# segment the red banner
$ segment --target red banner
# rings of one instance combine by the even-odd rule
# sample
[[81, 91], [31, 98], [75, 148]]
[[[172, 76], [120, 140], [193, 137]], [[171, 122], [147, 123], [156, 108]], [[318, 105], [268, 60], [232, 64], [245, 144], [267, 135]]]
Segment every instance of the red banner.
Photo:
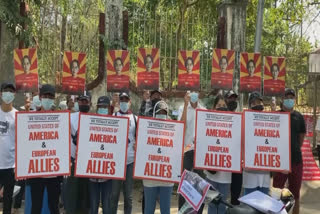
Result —
[[313, 115], [303, 115], [305, 121], [306, 127], [306, 137], [313, 137], [314, 124], [314, 120]]
[[285, 91], [285, 82], [286, 66], [286, 62], [284, 57], [275, 57], [267, 56], [269, 57], [265, 57], [264, 78], [264, 95], [267, 96], [283, 96]]
[[261, 91], [261, 55], [258, 53], [241, 53], [240, 58], [240, 92], [248, 92]]
[[301, 178], [305, 181], [311, 181], [320, 180], [320, 170], [315, 160], [312, 152], [311, 145], [309, 140], [304, 140], [304, 142], [301, 148], [302, 152], [303, 164], [303, 178]]
[[198, 51], [184, 51], [180, 50], [179, 52], [178, 59], [178, 84], [177, 89], [182, 90], [187, 90], [198, 91], [200, 88], [200, 52]]

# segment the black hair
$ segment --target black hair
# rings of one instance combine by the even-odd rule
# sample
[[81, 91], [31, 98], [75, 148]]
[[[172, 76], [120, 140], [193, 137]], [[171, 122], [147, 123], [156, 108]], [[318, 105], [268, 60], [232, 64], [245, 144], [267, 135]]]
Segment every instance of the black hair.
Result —
[[252, 62], [255, 68], [255, 64], [254, 59], [253, 61], [252, 59], [248, 61], [247, 64], [247, 71], [249, 67], [250, 62], [251, 63]]
[[145, 56], [144, 60], [144, 64], [146, 64], [146, 59], [148, 58], [152, 59], [151, 60], [153, 64], [153, 57], [149, 54]]
[[24, 63], [24, 59], [28, 59], [28, 60], [31, 65], [31, 61], [29, 56], [28, 55], [24, 55], [26, 56], [23, 56], [22, 61], [22, 63]]
[[187, 63], [189, 59], [190, 61], [191, 59], [192, 65], [194, 65], [194, 61], [192, 57], [188, 57], [185, 61], [185, 67], [187, 67]]
[[271, 69], [271, 73], [272, 71], [272, 69], [275, 65], [277, 68], [278, 72], [280, 72], [280, 69], [278, 64], [277, 63], [273, 63], [275, 64], [272, 64]]
[[216, 96], [213, 103], [213, 108], [215, 109], [220, 100], [224, 100], [225, 101], [224, 97], [220, 94]]
[[76, 60], [72, 60], [71, 63], [70, 70], [72, 70], [74, 62], [77, 63], [78, 69], [79, 67], [79, 61], [75, 59]]
[[117, 60], [118, 61], [119, 60], [120, 61], [122, 66], [123, 66], [123, 62], [121, 58], [119, 57], [117, 57], [114, 61], [114, 68]]
[[222, 59], [225, 59], [228, 65], [228, 58], [226, 56], [222, 56], [219, 61], [219, 65], [221, 65]]

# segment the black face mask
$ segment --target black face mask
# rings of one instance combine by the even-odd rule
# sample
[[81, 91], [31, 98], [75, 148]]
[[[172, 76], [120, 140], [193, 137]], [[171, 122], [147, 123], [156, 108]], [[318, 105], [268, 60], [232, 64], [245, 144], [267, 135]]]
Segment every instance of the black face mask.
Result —
[[88, 113], [90, 109], [90, 106], [88, 105], [79, 105], [79, 111], [83, 113]]
[[228, 111], [228, 108], [226, 107], [219, 107], [221, 108], [217, 108], [216, 110], [221, 111]]
[[227, 103], [227, 106], [230, 111], [235, 111], [237, 108], [238, 103], [235, 101], [231, 101]]
[[253, 110], [259, 111], [263, 111], [264, 110], [264, 106], [262, 105], [257, 105], [251, 108]]
[[155, 99], [154, 100], [153, 98], [152, 103], [153, 108], [157, 102], [161, 101], [161, 99], [157, 98]]

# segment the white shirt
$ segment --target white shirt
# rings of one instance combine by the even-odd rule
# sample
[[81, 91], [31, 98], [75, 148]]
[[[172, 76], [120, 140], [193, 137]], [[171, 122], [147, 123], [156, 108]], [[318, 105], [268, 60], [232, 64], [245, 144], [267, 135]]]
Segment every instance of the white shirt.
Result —
[[9, 112], [3, 112], [0, 106], [0, 169], [5, 169], [14, 168], [15, 166], [15, 113], [18, 111], [14, 108]]
[[[188, 104], [187, 111], [187, 120], [185, 124], [186, 125], [185, 132], [185, 140], [184, 145], [185, 151], [191, 150], [195, 149], [194, 148], [193, 142], [194, 143], [195, 132], [196, 109], [201, 109], [205, 109], [198, 101], [197, 108], [193, 108], [190, 103]], [[178, 120], [180, 121], [181, 119], [184, 107], [184, 105], [183, 105], [179, 107]]]
[[[75, 113], [71, 113], [70, 119], [71, 123], [71, 135], [73, 136], [77, 136], [78, 127], [79, 123], [79, 112], [73, 112]], [[73, 141], [71, 137], [71, 156], [73, 158], [77, 157], [76, 156], [76, 146], [72, 141]]]
[[251, 188], [262, 187], [269, 188], [270, 186], [270, 172], [258, 171], [254, 171], [244, 170], [243, 173], [243, 187], [246, 188]]
[[209, 180], [219, 183], [228, 184], [232, 183], [231, 182], [232, 174], [231, 172], [218, 171], [217, 170], [215, 174], [212, 174], [206, 170], [204, 172]]
[[[119, 116], [128, 117], [129, 119], [129, 130], [128, 137], [129, 143], [128, 141], [127, 158], [127, 165], [128, 165], [134, 162], [134, 158], [135, 152], [134, 150], [136, 138], [136, 121], [138, 120], [137, 117], [132, 114], [122, 114], [119, 112], [115, 113], [112, 115]], [[136, 119], [133, 118], [135, 117]]]

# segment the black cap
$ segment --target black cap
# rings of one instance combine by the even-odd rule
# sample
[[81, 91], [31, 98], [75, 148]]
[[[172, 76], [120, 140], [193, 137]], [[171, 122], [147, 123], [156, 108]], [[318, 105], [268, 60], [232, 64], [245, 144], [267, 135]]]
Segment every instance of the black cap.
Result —
[[108, 96], [102, 96], [98, 98], [97, 105], [110, 105], [110, 100]]
[[121, 92], [119, 96], [119, 98], [126, 97], [129, 99], [130, 99], [130, 98], [129, 94], [125, 92]]
[[287, 88], [285, 91], [285, 96], [292, 95], [295, 97], [296, 95], [294, 90], [290, 88]]
[[42, 85], [42, 87], [40, 89], [40, 96], [46, 94], [56, 95], [55, 94], [55, 88], [54, 86], [49, 84], [44, 84], [46, 85]]
[[85, 91], [84, 95], [79, 95], [78, 100], [89, 100], [90, 101], [91, 100], [91, 96], [90, 92], [86, 91]]
[[159, 93], [162, 97], [162, 92], [161, 94], [160, 90], [154, 90], [150, 92], [150, 96], [151, 96], [156, 93]]
[[254, 100], [258, 99], [262, 101], [263, 101], [261, 94], [259, 92], [255, 91], [256, 92], [252, 92], [249, 97], [249, 105], [251, 105], [251, 104]]
[[2, 83], [1, 86], [1, 91], [2, 91], [7, 88], [10, 88], [14, 90], [15, 92], [16, 90], [16, 88], [14, 84], [12, 83]]
[[233, 96], [235, 96], [237, 99], [238, 95], [232, 90], [230, 90], [225, 94], [225, 98], [229, 98]]

